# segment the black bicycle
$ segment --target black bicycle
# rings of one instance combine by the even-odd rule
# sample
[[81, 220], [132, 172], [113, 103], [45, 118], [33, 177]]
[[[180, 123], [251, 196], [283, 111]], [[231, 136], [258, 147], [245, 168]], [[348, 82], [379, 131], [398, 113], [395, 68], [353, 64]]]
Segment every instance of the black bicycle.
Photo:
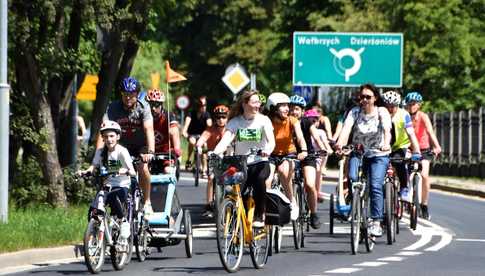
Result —
[[113, 267], [117, 270], [122, 270], [129, 261], [132, 253], [134, 235], [132, 231], [133, 220], [132, 213], [132, 204], [133, 200], [130, 193], [128, 193], [127, 203], [122, 203], [122, 207], [125, 214], [127, 214], [127, 220], [130, 225], [130, 235], [124, 243], [120, 238], [121, 232], [121, 222], [113, 215], [108, 212], [105, 205], [105, 199], [111, 193], [120, 188], [108, 185], [107, 178], [113, 176], [118, 176], [117, 172], [108, 172], [104, 166], [96, 170], [94, 174], [86, 174], [82, 176], [85, 178], [92, 178], [98, 192], [95, 199], [94, 207], [90, 207], [89, 216], [89, 222], [86, 229], [83, 240], [83, 247], [85, 263], [89, 271], [94, 274], [99, 273], [104, 262], [106, 245], [108, 246]]
[[367, 252], [371, 252], [373, 250], [375, 243], [375, 237], [371, 235], [368, 230], [369, 226], [369, 213], [370, 209], [369, 206], [370, 202], [369, 197], [369, 187], [363, 167], [364, 157], [364, 150], [363, 145], [359, 144], [352, 146], [344, 147], [343, 152], [346, 156], [352, 154], [358, 158], [359, 158], [358, 177], [357, 181], [351, 181], [351, 215], [350, 219], [351, 223], [351, 250], [354, 255], [358, 252], [360, 243], [364, 241]]

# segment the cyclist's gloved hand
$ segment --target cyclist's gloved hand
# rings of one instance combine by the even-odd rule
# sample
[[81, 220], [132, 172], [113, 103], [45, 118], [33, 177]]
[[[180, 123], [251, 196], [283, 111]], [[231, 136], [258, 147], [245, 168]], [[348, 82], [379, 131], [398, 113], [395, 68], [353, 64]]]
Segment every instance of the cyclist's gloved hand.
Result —
[[422, 155], [419, 153], [413, 153], [411, 157], [411, 160], [414, 161], [418, 161], [422, 160]]

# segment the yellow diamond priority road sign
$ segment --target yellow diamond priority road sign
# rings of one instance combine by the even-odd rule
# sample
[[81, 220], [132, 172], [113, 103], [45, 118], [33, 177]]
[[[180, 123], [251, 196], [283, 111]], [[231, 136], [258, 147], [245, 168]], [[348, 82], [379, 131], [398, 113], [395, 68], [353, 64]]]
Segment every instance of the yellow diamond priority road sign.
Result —
[[235, 94], [236, 94], [240, 91], [246, 86], [250, 83], [250, 80], [246, 73], [245, 73], [243, 68], [239, 64], [235, 64], [228, 67], [227, 71], [226, 69], [226, 73], [223, 77], [222, 80], [227, 87]]

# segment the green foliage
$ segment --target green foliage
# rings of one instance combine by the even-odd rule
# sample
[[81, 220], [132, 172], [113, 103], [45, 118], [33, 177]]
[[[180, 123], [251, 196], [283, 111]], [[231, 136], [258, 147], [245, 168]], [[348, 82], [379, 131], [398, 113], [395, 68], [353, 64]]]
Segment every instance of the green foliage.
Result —
[[17, 164], [10, 164], [12, 165], [16, 165], [17, 172], [11, 184], [10, 195], [11, 200], [18, 206], [26, 206], [30, 204], [45, 204], [47, 201], [47, 186], [43, 185], [43, 178], [40, 166], [34, 158], [30, 157], [23, 161], [18, 159]]
[[141, 43], [132, 71], [131, 75], [133, 76], [141, 82], [143, 87], [147, 89], [151, 87], [151, 74], [156, 72], [160, 73], [160, 88], [165, 91], [166, 90], [163, 84], [165, 80], [165, 61], [163, 55], [166, 51], [166, 47], [164, 43], [159, 43], [152, 41], [148, 41]]
[[[481, 91], [485, 80], [485, 66], [482, 60], [485, 42], [485, 2], [460, 0], [404, 1], [377, 0], [373, 1], [346, 1], [340, 0], [322, 1], [286, 0], [264, 1], [237, 0], [228, 2], [216, 3], [209, 1], [183, 1], [179, 8], [171, 0], [156, 9], [164, 11], [151, 17], [151, 32], [147, 38], [168, 42], [167, 55], [188, 73], [190, 91], [195, 95], [206, 94], [222, 100], [231, 96], [220, 80], [226, 67], [233, 63], [238, 62], [257, 75], [259, 90], [266, 94], [276, 90], [287, 91], [291, 89], [292, 36], [293, 31], [386, 32], [403, 32], [405, 41], [404, 58], [404, 91], [417, 90], [423, 92], [425, 99], [434, 103], [428, 107], [434, 111], [472, 108], [484, 104], [485, 94]], [[169, 18], [169, 14], [182, 15], [180, 19], [176, 16]]]
[[34, 248], [49, 247], [79, 243], [81, 242], [87, 223], [87, 215], [88, 205], [71, 206], [66, 209], [53, 208], [44, 204], [29, 206], [11, 204], [9, 210], [9, 224], [0, 224], [0, 253], [10, 252], [25, 249]]
[[[76, 168], [72, 167], [67, 167], [63, 169], [64, 180], [66, 193], [66, 195], [68, 198], [68, 202], [75, 205], [79, 204], [88, 203], [93, 199], [96, 193], [96, 189], [91, 182], [80, 179], [76, 176]], [[83, 167], [87, 167], [85, 164]]]

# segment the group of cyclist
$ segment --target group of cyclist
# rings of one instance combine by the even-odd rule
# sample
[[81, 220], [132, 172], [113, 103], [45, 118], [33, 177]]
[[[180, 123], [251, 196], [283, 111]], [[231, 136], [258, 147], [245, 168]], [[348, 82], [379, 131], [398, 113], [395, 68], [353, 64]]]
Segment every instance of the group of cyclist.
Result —
[[[112, 102], [104, 115], [93, 166], [104, 165], [119, 170], [119, 177], [134, 174], [131, 164], [131, 156], [140, 158], [137, 168], [139, 182], [145, 197], [144, 209], [148, 217], [153, 211], [150, 200], [150, 174], [148, 163], [155, 153], [169, 152], [177, 158], [182, 156], [180, 133], [189, 140], [189, 157], [186, 168], [193, 166], [190, 161], [191, 152], [204, 147], [212, 154], [220, 155], [229, 154], [250, 156], [255, 149], [259, 151], [258, 155], [247, 159], [247, 185], [252, 185], [255, 204], [255, 227], [263, 227], [265, 220], [265, 192], [270, 189], [273, 175], [277, 173], [285, 193], [291, 202], [291, 219], [296, 220], [299, 211], [292, 188], [292, 180], [296, 159], [300, 160], [310, 215], [310, 226], [317, 230], [321, 225], [317, 212], [318, 201], [323, 199], [320, 189], [327, 156], [333, 153], [340, 154], [344, 145], [351, 144], [362, 144], [365, 150], [363, 165], [370, 187], [371, 218], [370, 233], [375, 236], [382, 236], [383, 202], [383, 180], [392, 155], [404, 156], [410, 147], [414, 156], [422, 156], [423, 191], [421, 208], [423, 217], [429, 219], [428, 203], [429, 183], [429, 162], [441, 149], [428, 116], [420, 110], [422, 96], [417, 92], [408, 93], [403, 101], [407, 110], [399, 107], [402, 103], [400, 94], [394, 91], [380, 93], [372, 84], [364, 84], [359, 88], [358, 97], [350, 102], [333, 135], [328, 118], [323, 115], [320, 106], [309, 107], [304, 98], [296, 95], [290, 97], [280, 92], [271, 93], [264, 104], [264, 96], [253, 90], [242, 92], [233, 106], [217, 105], [211, 115], [207, 112], [207, 100], [205, 96], [197, 99], [197, 108], [185, 118], [185, 125], [180, 128], [175, 115], [164, 109], [165, 94], [157, 89], [151, 89], [140, 99], [140, 84], [136, 79], [129, 77], [120, 82], [121, 100]], [[208, 162], [202, 161], [202, 177], [208, 177], [207, 198], [204, 216], [213, 217], [214, 209], [212, 183], [214, 175], [206, 175]], [[113, 176], [113, 185], [122, 189], [114, 194], [121, 203], [126, 200], [127, 187], [125, 178], [116, 180]], [[395, 164], [401, 184], [401, 194], [405, 194], [407, 186], [407, 170], [404, 164]], [[351, 182], [356, 180], [359, 158], [351, 156], [349, 162], [348, 175]]]

